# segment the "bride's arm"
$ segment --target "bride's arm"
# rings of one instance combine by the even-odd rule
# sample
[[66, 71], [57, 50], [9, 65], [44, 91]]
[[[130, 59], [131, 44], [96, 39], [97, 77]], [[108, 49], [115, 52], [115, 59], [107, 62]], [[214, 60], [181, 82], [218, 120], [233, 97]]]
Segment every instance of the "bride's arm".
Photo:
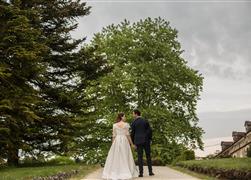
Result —
[[127, 138], [132, 148], [133, 147], [135, 150], [137, 148], [136, 145], [134, 145], [131, 139], [131, 136], [129, 135], [127, 135]]
[[135, 146], [134, 145], [131, 139], [130, 135], [127, 135], [127, 138], [131, 146]]

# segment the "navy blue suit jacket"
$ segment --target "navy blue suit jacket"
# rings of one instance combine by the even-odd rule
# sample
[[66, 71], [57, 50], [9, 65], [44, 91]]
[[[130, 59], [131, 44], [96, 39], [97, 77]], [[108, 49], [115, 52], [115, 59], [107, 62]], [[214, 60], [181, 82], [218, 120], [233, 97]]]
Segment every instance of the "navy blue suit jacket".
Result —
[[131, 138], [133, 142], [135, 145], [147, 143], [151, 143], [150, 142], [152, 139], [152, 130], [148, 121], [141, 117], [137, 117], [131, 124]]

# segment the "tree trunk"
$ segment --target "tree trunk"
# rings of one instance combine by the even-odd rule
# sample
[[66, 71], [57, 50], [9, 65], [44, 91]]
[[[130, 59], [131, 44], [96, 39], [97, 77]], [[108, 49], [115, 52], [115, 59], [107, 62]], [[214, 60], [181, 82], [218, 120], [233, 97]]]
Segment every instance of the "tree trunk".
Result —
[[8, 158], [7, 162], [9, 166], [18, 166], [19, 157], [18, 156], [18, 149], [16, 148], [10, 148], [8, 151]]

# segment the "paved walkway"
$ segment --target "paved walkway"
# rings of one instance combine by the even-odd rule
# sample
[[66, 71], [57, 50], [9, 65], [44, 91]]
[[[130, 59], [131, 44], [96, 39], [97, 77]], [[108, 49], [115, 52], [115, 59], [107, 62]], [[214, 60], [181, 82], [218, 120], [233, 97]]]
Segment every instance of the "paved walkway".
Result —
[[[162, 166], [154, 166], [153, 169], [155, 176], [148, 176], [148, 174], [147, 167], [144, 167], [145, 176], [142, 178], [134, 178], [134, 180], [170, 180], [174, 179], [191, 180], [199, 180], [196, 178], [191, 176], [180, 172], [172, 169], [168, 167]], [[101, 176], [103, 169], [101, 168], [88, 175], [83, 179], [81, 180], [102, 180]]]

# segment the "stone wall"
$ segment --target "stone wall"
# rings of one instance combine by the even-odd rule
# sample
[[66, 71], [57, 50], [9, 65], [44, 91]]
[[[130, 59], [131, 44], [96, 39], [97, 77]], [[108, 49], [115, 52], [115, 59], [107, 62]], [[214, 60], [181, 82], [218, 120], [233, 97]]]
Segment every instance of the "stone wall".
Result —
[[251, 147], [251, 121], [246, 121], [244, 125], [246, 130], [246, 132], [235, 132], [237, 131], [232, 132], [233, 141], [231, 142], [227, 142], [223, 141], [221, 142], [222, 150], [219, 154], [216, 155], [216, 157], [246, 157], [248, 148]]

